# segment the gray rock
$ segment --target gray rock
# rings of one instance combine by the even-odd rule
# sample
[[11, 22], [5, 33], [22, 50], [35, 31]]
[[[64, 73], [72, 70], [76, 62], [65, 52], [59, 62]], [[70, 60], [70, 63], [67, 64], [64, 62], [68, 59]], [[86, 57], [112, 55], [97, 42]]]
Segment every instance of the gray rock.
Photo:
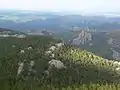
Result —
[[81, 33], [79, 33], [78, 37], [72, 40], [74, 41], [72, 42], [74, 46], [75, 45], [86, 44], [88, 42], [92, 40], [92, 36], [91, 33], [90, 33], [86, 31], [82, 30]]

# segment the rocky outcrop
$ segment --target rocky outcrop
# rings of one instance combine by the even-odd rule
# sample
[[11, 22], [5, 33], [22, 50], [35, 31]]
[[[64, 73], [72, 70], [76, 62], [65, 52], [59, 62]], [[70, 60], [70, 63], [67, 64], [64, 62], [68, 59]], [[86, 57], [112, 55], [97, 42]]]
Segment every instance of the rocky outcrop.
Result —
[[82, 33], [79, 33], [78, 37], [72, 40], [74, 41], [72, 43], [75, 45], [85, 44], [92, 40], [92, 36], [91, 33], [88, 32], [83, 30], [83, 31], [80, 32]]

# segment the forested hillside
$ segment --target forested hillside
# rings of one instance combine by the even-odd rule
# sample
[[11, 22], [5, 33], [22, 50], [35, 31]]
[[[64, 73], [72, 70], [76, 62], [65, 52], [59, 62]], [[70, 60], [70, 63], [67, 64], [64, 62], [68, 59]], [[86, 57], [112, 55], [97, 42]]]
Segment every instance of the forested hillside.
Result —
[[101, 57], [97, 56], [92, 53], [85, 50], [83, 50], [79, 49], [59, 40], [53, 39], [52, 37], [38, 36], [28, 36], [25, 38], [0, 38], [0, 72], [1, 70], [0, 77], [0, 90], [57, 90], [62, 89], [62, 90], [66, 89], [71, 90], [75, 89], [78, 90], [97, 90], [109, 90], [113, 90], [120, 89], [120, 62], [105, 59]]

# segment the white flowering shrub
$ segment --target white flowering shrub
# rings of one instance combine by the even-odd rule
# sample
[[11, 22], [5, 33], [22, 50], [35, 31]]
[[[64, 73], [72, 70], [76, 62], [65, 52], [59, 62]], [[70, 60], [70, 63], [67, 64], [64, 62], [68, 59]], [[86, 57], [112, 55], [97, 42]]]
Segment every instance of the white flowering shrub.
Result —
[[28, 47], [28, 50], [32, 50], [32, 47]]
[[35, 61], [30, 61], [30, 65], [32, 68], [35, 64]]
[[17, 76], [18, 75], [20, 75], [22, 73], [24, 65], [24, 62], [20, 62], [22, 63], [18, 63], [19, 68], [18, 66]]
[[55, 51], [56, 47], [54, 46], [52, 46], [48, 49], [54, 51]]
[[118, 61], [114, 61], [113, 64], [118, 64], [119, 62]]
[[11, 46], [14, 48], [17, 46], [13, 45]]
[[64, 64], [59, 60], [53, 60], [55, 59], [52, 60], [48, 62], [49, 66], [49, 68], [56, 67], [54, 68], [60, 69], [65, 68]]
[[55, 54], [52, 54], [51, 57], [54, 58], [55, 58]]
[[47, 70], [43, 72], [45, 73], [45, 74], [49, 76], [49, 71]]
[[51, 52], [53, 51], [47, 51], [44, 53], [49, 54], [53, 53]]
[[21, 54], [26, 52], [23, 50], [20, 51]]
[[63, 46], [65, 44], [63, 43], [58, 43], [55, 45], [59, 48]]
[[115, 69], [117, 70], [115, 71], [120, 71], [120, 67], [119, 67]]

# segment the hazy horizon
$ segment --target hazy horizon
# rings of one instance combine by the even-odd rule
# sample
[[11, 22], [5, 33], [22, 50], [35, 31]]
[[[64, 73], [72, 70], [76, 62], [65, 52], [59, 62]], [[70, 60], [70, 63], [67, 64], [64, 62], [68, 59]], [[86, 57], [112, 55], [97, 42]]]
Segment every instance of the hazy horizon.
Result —
[[50, 1], [46, 0], [42, 1], [44, 0], [9, 0], [9, 3], [8, 0], [1, 0], [0, 3], [0, 9], [9, 9], [24, 10], [33, 10], [46, 11], [61, 12], [67, 11], [70, 12], [68, 11], [73, 12], [82, 12], [86, 13], [99, 12], [114, 12], [119, 13], [120, 9], [120, 4], [119, 6], [120, 1], [118, 0], [88, 0], [90, 1], [86, 0], [48, 0]]

